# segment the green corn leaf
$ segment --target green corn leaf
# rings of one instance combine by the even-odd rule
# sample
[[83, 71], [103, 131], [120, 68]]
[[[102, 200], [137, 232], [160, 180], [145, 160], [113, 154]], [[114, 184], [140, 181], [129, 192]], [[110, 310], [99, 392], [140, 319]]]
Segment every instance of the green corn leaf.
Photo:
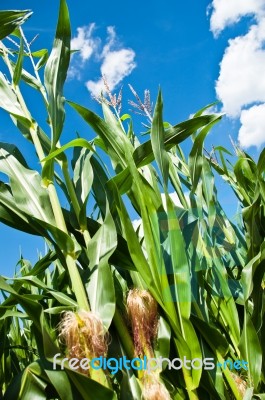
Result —
[[92, 153], [87, 151], [87, 149], [83, 148], [80, 153], [80, 157], [78, 159], [75, 164], [74, 173], [74, 183], [76, 195], [79, 201], [79, 204], [81, 204], [81, 208], [79, 214], [79, 223], [81, 227], [86, 225], [86, 220], [87, 204], [93, 180], [93, 170], [91, 165], [90, 160]]
[[78, 198], [81, 202], [86, 204], [89, 195], [93, 180], [93, 170], [90, 162], [90, 158], [92, 154], [88, 152], [86, 148], [81, 148], [80, 155], [75, 164], [73, 181], [75, 186], [76, 192]]
[[65, 118], [63, 88], [66, 77], [70, 59], [70, 46], [71, 32], [69, 16], [67, 5], [65, 0], [60, 0], [60, 6], [59, 15], [53, 48], [45, 68], [45, 86], [48, 92], [49, 104], [48, 109], [52, 127], [52, 150], [54, 150], [61, 134]]
[[163, 107], [162, 96], [161, 91], [159, 91], [152, 124], [151, 133], [151, 142], [154, 155], [159, 167], [162, 174], [163, 179], [164, 191], [166, 191], [167, 186], [168, 182], [169, 170], [169, 164], [168, 155], [165, 149], [165, 133], [163, 123], [163, 118], [162, 113]]
[[28, 318], [28, 315], [25, 313], [9, 310], [5, 310], [4, 308], [0, 306], [0, 313], [2, 314], [1, 310], [2, 311], [4, 311], [3, 315], [0, 316], [0, 320], [2, 320], [9, 317], [27, 318]]
[[78, 393], [73, 393], [75, 392], [68, 377], [66, 372], [62, 370], [53, 370], [52, 368], [48, 368], [45, 364], [45, 372], [49, 380], [56, 390], [58, 394], [60, 399], [69, 400], [75, 400], [76, 397], [77, 399]]
[[16, 152], [20, 152], [13, 147], [12, 149], [4, 143], [0, 142], [0, 171], [9, 177], [12, 193], [17, 204], [22, 210], [40, 220], [48, 222], [55, 225], [53, 214], [47, 192], [41, 187], [41, 179], [38, 173], [25, 167], [16, 157]]
[[[27, 168], [19, 162], [18, 158], [21, 160], [23, 156], [15, 157], [19, 152], [15, 147], [11, 147], [4, 143], [0, 143], [0, 171], [8, 175], [10, 182], [10, 186], [13, 197], [5, 186], [5, 193], [0, 193], [0, 206], [2, 202], [2, 219], [6, 215], [7, 221], [11, 222], [9, 217], [7, 217], [5, 210], [11, 208], [12, 214], [16, 219], [21, 217], [26, 223], [28, 220], [27, 215], [38, 223], [36, 231], [44, 233], [45, 230], [49, 230], [57, 243], [64, 252], [74, 254], [75, 248], [73, 240], [65, 233], [56, 227], [48, 195], [45, 189], [41, 185], [41, 179], [38, 173]], [[47, 237], [47, 232], [43, 235]]]
[[48, 50], [46, 49], [41, 49], [33, 52], [31, 52], [31, 56], [34, 57], [40, 58], [44, 56], [44, 55], [48, 53]]
[[10, 385], [8, 390], [5, 396], [6, 399], [9, 400], [16, 398], [18, 399], [25, 400], [30, 397], [39, 400], [47, 400], [46, 392], [47, 384], [46, 380], [39, 376], [41, 372], [38, 362], [34, 362], [26, 368], [23, 374], [14, 382]]
[[[123, 269], [130, 270], [134, 271], [135, 269], [128, 247], [126, 240], [118, 233], [118, 244], [117, 248], [113, 254], [111, 255], [110, 260], [111, 264], [117, 265]], [[67, 227], [69, 232], [76, 237], [77, 242], [82, 242], [82, 238], [79, 232], [73, 227], [71, 219], [71, 215], [68, 210], [63, 209], [63, 214], [66, 221]], [[87, 226], [91, 237], [95, 234], [101, 225], [96, 221], [90, 218], [87, 218]]]
[[193, 186], [193, 191], [195, 192], [199, 179], [201, 175], [203, 160], [203, 144], [207, 134], [208, 134], [211, 129], [221, 118], [221, 116], [218, 116], [202, 129], [195, 139], [189, 158], [190, 174]]
[[265, 149], [263, 149], [259, 157], [258, 164], [257, 162], [257, 167], [259, 175], [263, 173], [265, 169]]
[[202, 108], [196, 112], [193, 116], [193, 118], [199, 117], [200, 116], [205, 113], [206, 110], [208, 110], [213, 107], [219, 103], [219, 101], [218, 101], [211, 103]]
[[52, 291], [50, 291], [51, 296], [53, 296], [60, 304], [74, 308], [77, 308], [78, 306], [78, 304], [72, 299], [68, 296], [62, 292]]
[[24, 126], [28, 129], [31, 125], [31, 122], [27, 117], [21, 107], [19, 103], [16, 95], [13, 91], [10, 84], [8, 82], [2, 72], [0, 72], [0, 90], [1, 94], [0, 99], [0, 107], [2, 108], [10, 114], [15, 118]]
[[79, 138], [71, 141], [57, 149], [53, 151], [46, 157], [42, 160], [40, 161], [44, 162], [49, 161], [55, 158], [65, 151], [66, 150], [73, 147], [83, 147], [93, 152], [95, 152], [95, 151], [91, 145], [86, 139]]
[[233, 156], [233, 154], [225, 148], [222, 146], [215, 146], [214, 149], [216, 151], [223, 152], [231, 156]]
[[1, 181], [0, 188], [0, 221], [5, 224], [13, 228], [21, 230], [21, 231], [36, 235], [41, 235], [45, 236], [45, 230], [41, 229], [33, 224], [33, 220], [26, 213], [21, 211], [19, 207], [17, 207], [16, 203], [11, 194], [9, 190], [7, 190], [5, 185]]
[[67, 368], [66, 371], [67, 374], [79, 393], [80, 398], [83, 398], [89, 400], [117, 400], [117, 396], [116, 393], [95, 381], [83, 375], [77, 373]]
[[[173, 293], [173, 299], [174, 299], [178, 317], [179, 327], [186, 342], [190, 350], [192, 359], [202, 357], [199, 341], [194, 329], [189, 319], [190, 318], [191, 304], [191, 292], [190, 269], [186, 251], [185, 244], [178, 220], [171, 200], [167, 192], [166, 194], [167, 212], [168, 234], [168, 238], [170, 249], [173, 279], [174, 285], [171, 289]], [[198, 387], [201, 375], [201, 370], [192, 370], [193, 386]]]
[[41, 319], [42, 309], [41, 305], [37, 302], [25, 296], [19, 294], [15, 291], [11, 285], [9, 285], [0, 275], [0, 289], [13, 295], [13, 296], [20, 304], [32, 320], [35, 325], [35, 326], [39, 331], [41, 328]]
[[49, 55], [48, 56], [48, 52], [46, 49], [46, 51], [43, 55], [38, 62], [36, 66], [36, 69], [39, 70], [44, 66], [46, 65]]
[[229, 344], [225, 338], [217, 328], [213, 325], [206, 322], [200, 318], [196, 317], [192, 314], [191, 319], [192, 323], [194, 324], [197, 330], [199, 330], [205, 341], [210, 346], [214, 353], [214, 354], [218, 353], [223, 357], [225, 357], [229, 349]]
[[107, 105], [103, 103], [102, 105], [104, 113], [105, 121], [91, 111], [73, 102], [69, 101], [68, 100], [68, 104], [76, 110], [81, 116], [92, 128], [98, 135], [103, 142], [104, 143], [105, 151], [107, 151], [112, 161], [114, 168], [116, 168], [119, 164], [122, 168], [122, 169], [126, 168], [125, 148], [132, 152], [133, 150], [132, 145], [127, 137], [121, 129], [121, 128], [114, 116]]
[[129, 192], [132, 186], [132, 177], [130, 173], [129, 172], [129, 168], [127, 167], [119, 173], [117, 174], [112, 178], [111, 177], [112, 182], [116, 185], [121, 195]]
[[245, 302], [249, 299], [253, 290], [253, 285], [254, 277], [256, 273], [259, 269], [263, 270], [264, 266], [265, 256], [265, 241], [264, 239], [262, 244], [261, 244], [259, 253], [248, 262], [245, 266], [242, 272], [241, 281], [243, 289], [243, 293]]
[[244, 314], [244, 324], [242, 334], [240, 341], [239, 347], [242, 353], [242, 358], [248, 362], [248, 378], [251, 386], [254, 386], [254, 389], [257, 389], [259, 384], [262, 370], [262, 350], [260, 341], [258, 335], [252, 322], [249, 313], [245, 307]]
[[177, 194], [179, 199], [182, 206], [186, 209], [188, 208], [188, 203], [186, 197], [185, 197], [181, 182], [174, 163], [174, 157], [173, 155], [169, 153], [169, 158], [168, 156], [169, 162], [169, 173], [170, 181], [174, 189]]
[[0, 40], [4, 39], [6, 36], [10, 35], [13, 31], [27, 20], [32, 14], [33, 13], [29, 10], [7, 10], [3, 11], [0, 11]]
[[169, 324], [167, 323], [165, 319], [160, 316], [159, 320], [157, 338], [157, 342], [155, 348], [155, 355], [157, 359], [161, 356], [168, 359], [169, 355], [170, 348], [171, 330]]
[[19, 277], [13, 278], [11, 279], [15, 282], [28, 283], [33, 287], [33, 286], [38, 288], [45, 289], [46, 291], [47, 287], [45, 283], [44, 283], [39, 279], [35, 276], [22, 276], [24, 277]]
[[59, 306], [57, 307], [53, 307], [45, 309], [44, 312], [45, 313], [53, 315], [62, 314], [63, 312], [70, 311], [75, 311], [76, 309], [76, 307], [70, 306]]
[[39, 222], [26, 212], [21, 210], [11, 193], [11, 189], [6, 185], [0, 182], [0, 221], [13, 228], [32, 234], [42, 236], [46, 238], [51, 242], [52, 241], [48, 234], [46, 230], [43, 226], [41, 221]]
[[132, 223], [130, 219], [127, 211], [123, 203], [116, 186], [115, 186], [111, 180], [109, 180], [107, 185], [112, 195], [112, 197], [116, 204], [117, 210], [121, 220], [123, 226], [125, 237], [127, 240], [128, 248], [132, 259], [136, 268], [144, 280], [147, 286], [150, 290], [156, 299], [161, 301], [160, 299], [160, 295], [156, 292], [154, 282], [150, 273], [150, 268], [146, 260], [141, 247], [139, 243], [138, 238], [133, 228]]
[[[212, 121], [216, 119], [216, 115], [204, 115], [199, 117], [183, 122], [167, 129], [165, 133], [165, 146], [166, 150], [170, 149], [174, 146], [182, 142], [194, 133], [200, 128], [208, 124]], [[136, 148], [133, 155], [135, 163], [139, 167], [146, 165], [154, 160], [154, 154], [153, 156], [151, 141], [149, 140]]]
[[86, 286], [91, 308], [92, 311], [99, 315], [107, 330], [111, 323], [115, 310], [115, 294], [113, 278], [109, 263], [109, 258], [113, 253], [117, 245], [117, 237], [115, 233], [115, 225], [110, 213], [108, 206], [107, 206], [105, 219], [100, 228], [90, 241], [87, 248], [87, 253], [90, 260], [89, 267], [91, 274], [88, 284]]
[[13, 80], [14, 85], [17, 86], [19, 83], [21, 76], [22, 72], [22, 68], [24, 55], [24, 44], [23, 39], [21, 36], [20, 43], [20, 48], [18, 57], [14, 71]]
[[21, 74], [21, 79], [30, 86], [35, 89], [39, 91], [42, 87], [42, 85], [34, 76], [24, 69], [22, 69]]
[[128, 114], [124, 114], [119, 118], [123, 121], [124, 121], [128, 119], [131, 119], [131, 116]]
[[218, 278], [221, 290], [216, 289], [217, 295], [212, 294], [212, 296], [215, 300], [218, 311], [222, 316], [229, 328], [231, 340], [232, 340], [235, 347], [235, 349], [238, 345], [240, 337], [240, 333], [239, 318], [234, 298], [233, 298], [228, 282], [227, 276], [227, 272], [225, 268], [220, 259], [215, 255], [215, 262], [213, 266], [214, 268], [214, 272]]
[[66, 233], [55, 226], [55, 224], [51, 224], [44, 221], [41, 221], [38, 219], [35, 220], [42, 225], [44, 227], [50, 232], [54, 239], [54, 241], [61, 250], [62, 251], [66, 254], [70, 254], [73, 258], [77, 258], [80, 251], [79, 247], [76, 248], [74, 240]]
[[202, 160], [202, 164], [201, 175], [203, 187], [203, 192], [204, 198], [206, 202], [208, 215], [209, 229], [212, 229], [214, 225], [216, 216], [216, 188], [214, 184], [214, 176], [212, 172], [209, 164], [205, 157], [203, 157]]
[[90, 162], [93, 169], [93, 176], [94, 178], [92, 183], [92, 187], [95, 199], [103, 217], [105, 217], [107, 204], [106, 203], [107, 200], [106, 195], [106, 184], [109, 179], [108, 175], [106, 170], [104, 170], [103, 165], [98, 161], [94, 155], [92, 155], [90, 159]]
[[57, 258], [56, 252], [52, 251], [48, 251], [47, 254], [38, 260], [34, 266], [27, 274], [30, 275], [37, 275], [41, 276], [41, 275]]

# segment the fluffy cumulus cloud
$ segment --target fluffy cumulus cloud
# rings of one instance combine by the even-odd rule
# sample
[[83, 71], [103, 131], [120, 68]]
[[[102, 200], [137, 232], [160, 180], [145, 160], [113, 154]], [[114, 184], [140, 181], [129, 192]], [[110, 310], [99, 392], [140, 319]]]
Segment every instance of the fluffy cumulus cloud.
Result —
[[93, 33], [95, 29], [95, 23], [91, 23], [90, 25], [82, 27], [77, 28], [77, 36], [72, 39], [71, 42], [71, 49], [74, 50], [78, 50], [82, 61], [88, 61], [89, 59], [97, 48], [99, 44], [99, 39], [97, 38], [93, 38]]
[[81, 79], [81, 74], [91, 57], [94, 56], [94, 61], [101, 62], [100, 71], [101, 77], [97, 79], [87, 81], [86, 86], [93, 96], [98, 96], [103, 89], [104, 91], [104, 85], [102, 81], [102, 75], [106, 78], [110, 90], [113, 90], [125, 77], [129, 75], [136, 66], [135, 59], [135, 53], [132, 49], [123, 47], [118, 38], [114, 27], [112, 26], [107, 27], [107, 37], [105, 43], [102, 43], [102, 41], [99, 37], [95, 36], [96, 25], [93, 23], [87, 26], [77, 28], [77, 35], [71, 40], [71, 49], [79, 51], [73, 55], [68, 75], [68, 78], [73, 79]]
[[240, 119], [241, 123], [241, 127], [239, 131], [238, 139], [241, 146], [247, 148], [254, 144], [259, 148], [265, 143], [265, 104], [263, 104], [254, 106], [249, 109], [242, 111]]
[[[124, 48], [119, 48], [120, 46], [117, 40], [115, 31], [113, 27], [108, 27], [108, 38], [107, 42], [103, 48], [100, 58], [102, 59], [102, 63], [100, 68], [101, 76], [104, 76], [108, 84], [110, 90], [113, 90], [125, 77], [129, 75], [136, 66], [135, 59], [135, 53], [132, 49]], [[90, 80], [85, 84], [92, 95], [96, 96], [100, 95], [101, 91], [104, 90], [104, 85], [101, 77], [97, 80]]]
[[[106, 79], [110, 90], [112, 90], [127, 76], [132, 72], [136, 65], [134, 61], [135, 55], [134, 51], [130, 49], [121, 49], [114, 51], [110, 51], [105, 55], [100, 69], [102, 74]], [[101, 78], [95, 81], [89, 80], [86, 84], [88, 89], [94, 96], [98, 96], [105, 87]]]
[[237, 22], [244, 16], [249, 15], [253, 15], [259, 18], [263, 16], [264, 11], [265, 7], [264, 0], [214, 0], [211, 7], [212, 9], [212, 13], [210, 23], [212, 32], [217, 35], [227, 26]]
[[68, 74], [68, 79], [81, 79], [81, 70], [85, 67], [86, 63], [92, 56], [92, 55], [96, 53], [99, 47], [100, 43], [100, 39], [96, 37], [93, 37], [94, 32], [96, 27], [94, 22], [87, 26], [79, 27], [77, 29], [77, 34], [71, 41], [71, 49], [77, 52], [73, 54]]
[[265, 40], [265, 19], [258, 25], [252, 26], [246, 35], [237, 37], [234, 39], [230, 40], [220, 65], [220, 71], [216, 86], [217, 97], [222, 101], [224, 110], [229, 116], [238, 117], [243, 107], [255, 102], [261, 102], [265, 101], [265, 76], [264, 72], [265, 60], [265, 50], [262, 48]]
[[246, 34], [230, 39], [220, 64], [220, 69], [219, 76], [216, 82], [216, 92], [223, 105], [223, 110], [230, 118], [240, 118], [242, 125], [240, 129], [238, 139], [241, 146], [246, 148], [252, 146], [261, 146], [265, 141], [264, 131], [265, 121], [265, 115], [264, 110], [265, 104], [265, 76], [264, 72], [265, 58], [265, 0], [228, 0], [213, 0], [212, 6], [211, 25], [211, 29], [215, 36], [228, 26], [239, 21], [244, 16], [253, 16], [255, 20]]

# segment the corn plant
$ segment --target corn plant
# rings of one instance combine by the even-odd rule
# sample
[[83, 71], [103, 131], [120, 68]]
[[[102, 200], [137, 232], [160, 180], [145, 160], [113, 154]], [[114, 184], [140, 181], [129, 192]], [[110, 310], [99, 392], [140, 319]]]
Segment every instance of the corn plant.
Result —
[[[63, 91], [71, 54], [71, 28], [66, 0], [61, 0], [55, 39], [50, 55], [44, 50], [32, 51], [21, 26], [30, 15], [30, 11], [6, 11], [0, 13], [0, 39], [12, 36], [11, 41], [2, 40], [0, 48], [4, 72], [0, 74], [0, 104], [24, 137], [31, 142], [40, 162], [40, 170], [32, 170], [18, 148], [12, 143], [0, 143], [0, 171], [7, 179], [0, 182], [0, 221], [12, 227], [44, 238], [48, 250], [33, 267], [21, 257], [16, 276], [0, 278], [2, 297], [0, 324], [1, 336], [0, 346], [2, 398], [7, 399], [157, 399], [236, 399], [265, 398], [264, 361], [264, 214], [265, 190], [264, 177], [265, 159], [263, 150], [257, 163], [236, 147], [236, 163], [225, 160], [227, 149], [215, 147], [218, 160], [204, 153], [204, 139], [222, 115], [206, 114], [209, 106], [199, 111], [189, 120], [173, 125], [163, 122], [163, 100], [160, 90], [152, 115], [148, 92], [143, 103], [135, 92], [139, 110], [147, 116], [150, 123], [147, 140], [142, 143], [134, 131], [132, 119], [128, 114], [120, 116], [119, 102], [105, 84], [109, 98], [100, 95], [103, 117], [69, 99], [66, 104], [76, 111], [94, 133], [93, 141], [78, 137], [63, 145], [64, 140], [65, 100]], [[199, 367], [171, 369], [152, 361], [150, 374], [138, 367], [143, 357], [188, 360], [213, 359], [215, 368], [210, 370]], [[220, 204], [215, 179], [216, 174], [220, 175], [234, 191], [241, 206], [237, 222], [228, 217]], [[37, 92], [48, 123], [44, 128], [36, 120], [24, 98], [22, 82]], [[137, 358], [136, 370], [105, 368], [100, 363], [100, 357], [125, 357], [131, 360]], [[86, 369], [81, 362], [78, 369], [71, 368], [69, 359], [86, 359], [96, 359], [96, 368]], [[139, 216], [140, 229], [135, 230], [124, 200], [125, 195]], [[240, 371], [227, 367], [243, 359], [248, 367]], [[182, 141], [190, 141], [191, 147], [188, 157], [182, 152]], [[6, 46], [19, 40], [19, 50]], [[113, 173], [108, 172], [105, 159], [111, 162]], [[65, 151], [72, 148], [74, 157], [70, 160]], [[68, 203], [67, 208], [62, 207], [61, 192]], [[25, 59], [30, 60], [31, 66], [25, 69]], [[178, 200], [171, 199], [172, 190]], [[90, 214], [89, 200], [94, 206]], [[64, 355], [68, 358], [61, 367]]]

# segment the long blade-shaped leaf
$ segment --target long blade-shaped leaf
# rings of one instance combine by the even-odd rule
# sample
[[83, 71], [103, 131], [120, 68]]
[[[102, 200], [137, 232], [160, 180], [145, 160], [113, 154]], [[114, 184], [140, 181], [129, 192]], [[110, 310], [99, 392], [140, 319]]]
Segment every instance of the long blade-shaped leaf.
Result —
[[3, 11], [0, 11], [0, 40], [4, 39], [4, 38], [12, 33], [15, 29], [26, 21], [32, 14], [33, 13], [29, 10], [7, 10]]
[[106, 217], [100, 228], [94, 236], [89, 242], [87, 250], [90, 260], [89, 267], [92, 273], [88, 284], [87, 285], [87, 289], [90, 302], [91, 310], [99, 315], [103, 322], [107, 330], [111, 323], [115, 310], [115, 294], [113, 278], [109, 263], [109, 258], [113, 253], [117, 245], [117, 237], [115, 234], [115, 225], [108, 208], [106, 209]]
[[0, 142], [0, 171], [8, 175], [10, 181], [12, 192], [18, 206], [27, 213], [41, 220], [54, 224], [54, 219], [48, 195], [44, 188], [41, 185], [41, 178], [37, 172], [29, 169], [22, 165], [14, 155], [15, 148], [10, 153], [10, 146]]
[[0, 99], [0, 107], [2, 108], [14, 117], [24, 126], [28, 128], [30, 127], [31, 123], [31, 122], [27, 117], [21, 107], [19, 103], [16, 95], [13, 91], [10, 84], [8, 82], [2, 72], [0, 72], [0, 90], [1, 94]]
[[51, 121], [52, 129], [52, 149], [54, 149], [60, 137], [62, 130], [65, 117], [64, 105], [63, 88], [66, 77], [70, 59], [70, 46], [71, 32], [69, 16], [67, 5], [65, 0], [60, 0], [60, 8], [55, 39], [54, 41], [53, 48], [45, 68], [45, 85], [48, 93], [49, 103], [48, 109]]
[[242, 352], [242, 358], [248, 362], [248, 375], [251, 386], [252, 384], [256, 390], [258, 387], [261, 375], [262, 369], [262, 351], [261, 344], [259, 340], [258, 335], [255, 329], [247, 310], [245, 308], [244, 323], [243, 330], [241, 338], [239, 347]]
[[[167, 129], [165, 133], [165, 148], [168, 150], [174, 146], [182, 142], [198, 130], [212, 121], [217, 118], [215, 115], [204, 115], [199, 117], [188, 120]], [[146, 165], [154, 160], [154, 155], [152, 149], [151, 141], [149, 140], [136, 148], [133, 155], [135, 162], [138, 167]]]
[[163, 179], [164, 189], [166, 191], [168, 181], [169, 171], [169, 164], [168, 155], [165, 149], [165, 133], [163, 123], [163, 118], [162, 113], [163, 107], [161, 91], [160, 90], [158, 97], [155, 109], [153, 121], [151, 131], [151, 142], [154, 155], [159, 167], [162, 174]]

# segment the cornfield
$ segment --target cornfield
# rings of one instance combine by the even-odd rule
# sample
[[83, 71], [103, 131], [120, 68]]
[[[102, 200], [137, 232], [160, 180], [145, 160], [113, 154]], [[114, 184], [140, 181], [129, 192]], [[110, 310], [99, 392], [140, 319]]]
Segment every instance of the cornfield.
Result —
[[[221, 146], [215, 148], [215, 158], [204, 152], [204, 142], [207, 135], [223, 116], [210, 113], [208, 106], [195, 113], [192, 118], [174, 125], [163, 121], [163, 98], [160, 90], [152, 116], [140, 100], [139, 108], [149, 116], [150, 124], [144, 143], [135, 132], [131, 115], [125, 114], [120, 116], [116, 99], [109, 92], [109, 99], [101, 95], [102, 117], [72, 100], [65, 99], [63, 92], [71, 55], [71, 28], [66, 0], [61, 0], [58, 20], [53, 47], [49, 55], [44, 51], [32, 52], [22, 29], [31, 13], [27, 11], [0, 11], [0, 48], [3, 70], [0, 74], [0, 105], [26, 140], [30, 141], [39, 160], [39, 171], [31, 169], [20, 150], [12, 143], [0, 143], [0, 209], [0, 221], [13, 228], [44, 239], [48, 250], [34, 266], [21, 257], [17, 274], [9, 277], [0, 276], [1, 303], [0, 310], [0, 398], [5, 400], [26, 399], [99, 400], [171, 400], [265, 399], [264, 357], [265, 315], [265, 149], [261, 153], [257, 162], [236, 145], [234, 156]], [[65, 109], [70, 107], [86, 122], [94, 137], [91, 141], [77, 136], [63, 146]], [[240, 207], [236, 221], [227, 216], [220, 202], [216, 185], [218, 175], [233, 191]], [[47, 117], [47, 124], [43, 128], [34, 117], [23, 95], [22, 83], [38, 94], [40, 108]], [[19, 50], [7, 47], [5, 39], [9, 35], [20, 42]], [[139, 225], [136, 230], [130, 216], [131, 207], [139, 215]], [[134, 368], [118, 365], [115, 360], [134, 361]], [[185, 140], [192, 144], [188, 157], [181, 148]], [[203, 368], [202, 360], [210, 360], [214, 368]], [[94, 368], [89, 368], [82, 359], [94, 360]], [[143, 369], [143, 360], [149, 360], [149, 370]], [[174, 367], [168, 368], [169, 360], [175, 360]]]

